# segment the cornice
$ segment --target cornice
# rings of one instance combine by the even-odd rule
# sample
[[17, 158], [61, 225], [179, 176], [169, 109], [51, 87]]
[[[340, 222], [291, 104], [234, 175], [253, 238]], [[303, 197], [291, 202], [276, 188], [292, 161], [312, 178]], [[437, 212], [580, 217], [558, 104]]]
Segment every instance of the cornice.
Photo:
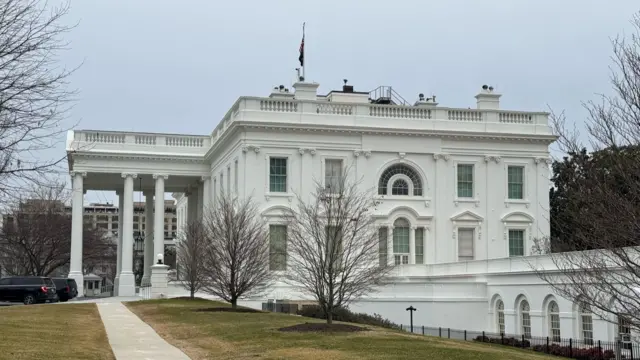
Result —
[[137, 154], [133, 153], [129, 154], [96, 153], [82, 152], [76, 152], [73, 156], [75, 160], [86, 159], [98, 159], [121, 160], [129, 160], [162, 161], [175, 161], [191, 163], [203, 163], [204, 159], [203, 155], [197, 157], [191, 156], [168, 155], [158, 154]]
[[557, 140], [557, 136], [553, 135], [497, 133], [466, 133], [451, 131], [442, 131], [429, 129], [421, 130], [408, 130], [400, 129], [394, 130], [363, 127], [341, 127], [339, 128], [319, 125], [295, 124], [269, 124], [249, 123], [240, 121], [236, 121], [232, 126], [236, 126], [248, 129], [288, 132], [292, 130], [306, 132], [359, 134], [392, 135], [400, 135], [421, 137], [438, 138], [467, 140], [469, 139], [476, 140], [513, 141], [550, 144]]

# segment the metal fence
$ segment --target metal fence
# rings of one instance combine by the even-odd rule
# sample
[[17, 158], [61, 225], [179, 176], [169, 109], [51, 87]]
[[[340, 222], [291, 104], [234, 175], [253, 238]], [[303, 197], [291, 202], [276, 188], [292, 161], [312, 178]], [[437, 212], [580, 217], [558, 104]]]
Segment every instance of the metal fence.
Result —
[[589, 341], [563, 338], [543, 337], [494, 333], [462, 330], [447, 328], [437, 328], [433, 327], [400, 325], [404, 331], [430, 336], [468, 341], [474, 341], [521, 348], [552, 355], [581, 360], [617, 360], [621, 359], [628, 360], [640, 360], [640, 344], [636, 343], [619, 341], [614, 342], [595, 340]]

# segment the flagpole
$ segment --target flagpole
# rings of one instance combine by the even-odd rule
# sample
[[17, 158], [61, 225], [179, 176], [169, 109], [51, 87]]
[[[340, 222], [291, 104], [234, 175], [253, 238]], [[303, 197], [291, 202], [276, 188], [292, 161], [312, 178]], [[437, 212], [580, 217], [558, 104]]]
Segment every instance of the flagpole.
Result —
[[[303, 45], [305, 45], [303, 48], [303, 56], [304, 62], [302, 66], [302, 75], [305, 82], [307, 81], [305, 73], [307, 60], [305, 52], [306, 44]], [[306, 22], [303, 22], [303, 44], [305, 41], [305, 26]]]

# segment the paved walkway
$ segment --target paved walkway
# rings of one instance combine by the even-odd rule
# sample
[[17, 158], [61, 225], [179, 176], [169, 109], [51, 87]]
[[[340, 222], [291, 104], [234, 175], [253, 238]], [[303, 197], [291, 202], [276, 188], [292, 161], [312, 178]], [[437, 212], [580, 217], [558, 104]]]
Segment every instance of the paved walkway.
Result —
[[98, 309], [106, 330], [109, 341], [117, 360], [189, 360], [191, 359], [180, 350], [163, 340], [153, 329], [134, 314], [120, 302], [112, 302], [110, 303], [97, 303]]

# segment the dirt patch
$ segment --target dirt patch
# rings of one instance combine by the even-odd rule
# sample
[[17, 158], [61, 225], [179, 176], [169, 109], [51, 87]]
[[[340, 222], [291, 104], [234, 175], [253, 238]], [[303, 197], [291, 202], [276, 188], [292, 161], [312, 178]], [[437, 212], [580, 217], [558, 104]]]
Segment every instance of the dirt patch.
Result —
[[332, 323], [334, 324], [318, 323], [305, 323], [296, 325], [285, 327], [278, 329], [279, 331], [288, 332], [353, 332], [368, 331], [368, 329], [363, 327], [353, 325], [345, 324], [340, 324]]
[[236, 309], [229, 307], [212, 307], [210, 308], [201, 308], [195, 309], [192, 311], [199, 312], [225, 312], [246, 313], [260, 313], [263, 311], [255, 310], [257, 309], [245, 308], [234, 308]]

